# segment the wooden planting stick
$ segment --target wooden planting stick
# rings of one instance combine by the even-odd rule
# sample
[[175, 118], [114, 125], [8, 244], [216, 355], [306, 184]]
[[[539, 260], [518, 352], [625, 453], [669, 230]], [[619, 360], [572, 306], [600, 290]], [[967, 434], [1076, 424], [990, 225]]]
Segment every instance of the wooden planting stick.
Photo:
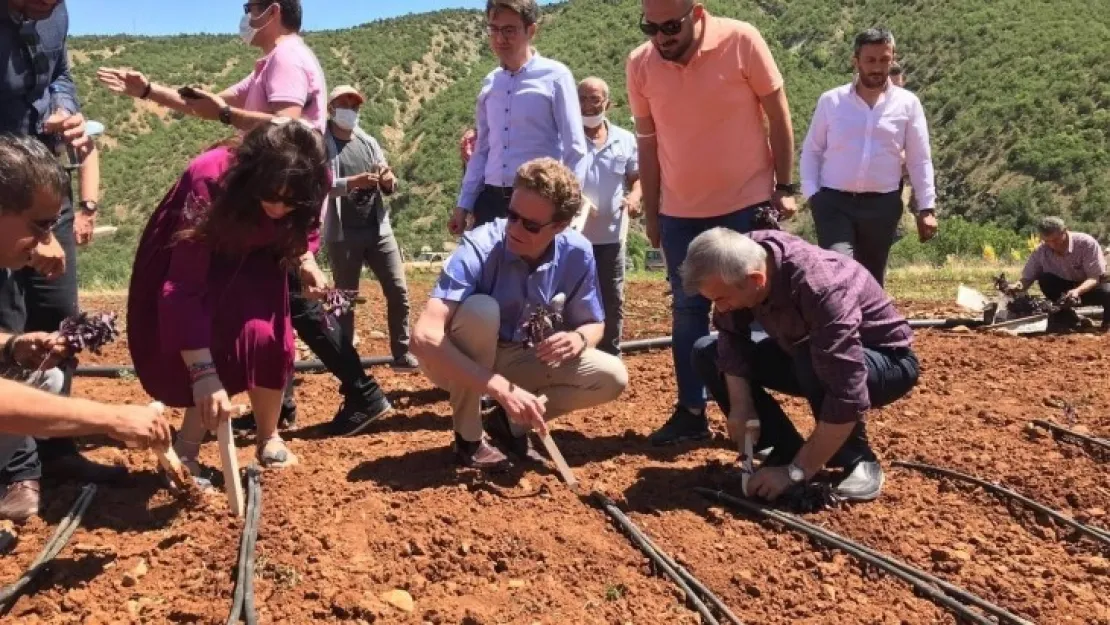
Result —
[[745, 422], [744, 447], [743, 451], [744, 455], [741, 480], [742, 491], [745, 496], [749, 496], [748, 491], [748, 483], [754, 472], [753, 460], [754, 456], [754, 445], [755, 439], [760, 428], [760, 421], [757, 419], [751, 419]]
[[[152, 449], [160, 465], [169, 477], [172, 488], [183, 491], [189, 489], [192, 484], [188, 472], [181, 462], [172, 445], [172, 440], [171, 445], [164, 450], [155, 448]], [[155, 401], [149, 405], [160, 414], [164, 413], [165, 407], [163, 403]]]
[[[230, 418], [217, 425], [217, 435], [225, 487], [225, 492], [228, 498], [229, 507], [234, 515], [238, 517], [243, 517], [245, 512], [245, 505], [236, 450], [231, 425]], [[236, 412], [240, 416], [250, 410], [245, 406], [233, 406], [233, 417]]]
[[[539, 434], [542, 442], [547, 452], [554, 462], [559, 473], [562, 478], [572, 490], [577, 490], [579, 486], [578, 481], [569, 467], [551, 436], [546, 424], [544, 424]], [[537, 398], [542, 404], [546, 404], [547, 400], [546, 395], [541, 395]]]

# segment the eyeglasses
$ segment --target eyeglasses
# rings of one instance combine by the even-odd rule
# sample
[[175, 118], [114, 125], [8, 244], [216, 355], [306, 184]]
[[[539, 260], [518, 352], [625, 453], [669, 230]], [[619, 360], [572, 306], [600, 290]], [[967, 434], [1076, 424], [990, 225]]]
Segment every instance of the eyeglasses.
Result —
[[248, 2], [243, 5], [243, 9], [244, 13], [249, 14], [254, 7], [268, 8], [273, 2]]
[[607, 101], [607, 98], [595, 96], [591, 97], [583, 97], [579, 98], [580, 104], [587, 104], [593, 106], [599, 106], [603, 104]]
[[680, 32], [685, 22], [690, 16], [693, 10], [692, 6], [681, 18], [669, 20], [660, 24], [645, 20], [643, 14], [641, 15], [640, 30], [647, 36], [652, 37], [661, 32], [665, 35], [670, 36], [674, 36]]
[[497, 37], [499, 34], [506, 39], [514, 39], [521, 31], [520, 27], [513, 25], [499, 27], [493, 24], [487, 24], [487, 31], [491, 38]]
[[549, 221], [545, 223], [537, 222], [523, 217], [517, 212], [511, 208], [507, 208], [507, 215], [509, 223], [515, 222], [519, 222], [522, 227], [528, 232], [534, 234], [538, 233], [547, 226], [551, 225], [555, 221]]
[[61, 215], [52, 218], [37, 220], [28, 220], [28, 223], [31, 228], [33, 233], [37, 239], [44, 239], [48, 237], [60, 221]]

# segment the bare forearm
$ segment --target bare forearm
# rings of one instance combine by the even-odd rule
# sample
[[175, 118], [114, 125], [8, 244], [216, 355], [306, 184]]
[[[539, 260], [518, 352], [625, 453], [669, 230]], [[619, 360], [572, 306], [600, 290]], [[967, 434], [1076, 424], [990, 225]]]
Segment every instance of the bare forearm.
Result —
[[156, 83], [152, 81], [150, 94], [148, 95], [147, 100], [182, 113], [190, 113], [188, 105], [185, 99], [175, 89], [162, 85]]
[[795, 458], [795, 464], [804, 470], [807, 478], [812, 477], [822, 468], [845, 443], [856, 425], [855, 422], [840, 423], [836, 424], [818, 421], [815, 430], [803, 446]]
[[1081, 295], [1085, 294], [1100, 284], [1101, 278], [1088, 278], [1079, 285], [1075, 290]]
[[781, 184], [789, 184], [793, 181], [794, 158], [794, 138], [791, 118], [787, 116], [783, 119], [771, 120], [769, 137], [776, 171], [776, 181]]
[[650, 218], [656, 217], [659, 213], [661, 197], [661, 173], [655, 140], [641, 140], [639, 144], [640, 154], [640, 171], [639, 178], [644, 212]]
[[79, 191], [79, 197], [81, 201], [99, 202], [100, 196], [100, 166], [99, 151], [94, 147], [91, 152], [86, 156], [82, 162], [80, 170]]
[[577, 327], [576, 331], [581, 333], [585, 339], [587, 348], [597, 347], [595, 346], [600, 343], [604, 333], [604, 323], [591, 323]]
[[747, 379], [742, 378], [726, 374], [725, 377], [730, 406], [730, 413], [727, 417], [741, 417], [744, 421], [757, 418], [752, 397], [750, 385]]
[[204, 348], [205, 349], [187, 350], [183, 350], [181, 353], [184, 361], [187, 367], [198, 364], [213, 363], [214, 361], [212, 357], [210, 349]]
[[81, 436], [115, 432], [121, 416], [111, 406], [86, 400], [57, 396], [13, 381], [0, 379], [0, 431], [8, 434], [34, 436], [46, 438]]
[[231, 112], [231, 125], [240, 130], [247, 132], [262, 124], [267, 123], [273, 119], [275, 115], [270, 113], [254, 111], [249, 111], [244, 109], [232, 107]]

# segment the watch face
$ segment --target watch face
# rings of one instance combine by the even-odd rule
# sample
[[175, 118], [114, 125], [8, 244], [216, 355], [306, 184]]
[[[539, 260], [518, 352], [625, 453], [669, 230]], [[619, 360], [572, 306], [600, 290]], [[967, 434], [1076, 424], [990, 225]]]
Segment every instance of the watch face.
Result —
[[788, 468], [789, 476], [792, 482], [799, 482], [803, 481], [805, 476], [804, 472], [801, 468], [791, 464]]

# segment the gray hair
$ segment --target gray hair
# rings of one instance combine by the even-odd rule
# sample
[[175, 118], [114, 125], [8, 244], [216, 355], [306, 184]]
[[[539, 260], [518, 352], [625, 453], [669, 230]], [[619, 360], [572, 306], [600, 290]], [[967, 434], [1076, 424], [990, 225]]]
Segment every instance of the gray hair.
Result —
[[595, 76], [590, 76], [580, 81], [578, 85], [579, 90], [583, 87], [591, 84], [595, 84], [601, 88], [606, 99], [610, 99], [610, 89], [607, 83], [602, 78]]
[[854, 41], [854, 54], [858, 57], [862, 46], [878, 44], [895, 46], [895, 41], [894, 36], [890, 30], [883, 28], [870, 28], [857, 34]]
[[1040, 220], [1037, 227], [1038, 232], [1042, 235], [1050, 235], [1064, 232], [1066, 229], [1066, 225], [1062, 218], [1056, 217], [1045, 217]]
[[36, 189], [49, 192], [59, 199], [66, 197], [69, 187], [69, 179], [63, 167], [53, 153], [38, 138], [0, 133], [0, 213], [21, 213], [31, 208], [34, 202]]
[[762, 268], [767, 256], [766, 250], [750, 238], [736, 231], [721, 227], [717, 227], [699, 234], [689, 245], [686, 257], [679, 270], [684, 291], [689, 294], [697, 293], [707, 278], [714, 276], [720, 277], [726, 284], [739, 285], [753, 272]]

